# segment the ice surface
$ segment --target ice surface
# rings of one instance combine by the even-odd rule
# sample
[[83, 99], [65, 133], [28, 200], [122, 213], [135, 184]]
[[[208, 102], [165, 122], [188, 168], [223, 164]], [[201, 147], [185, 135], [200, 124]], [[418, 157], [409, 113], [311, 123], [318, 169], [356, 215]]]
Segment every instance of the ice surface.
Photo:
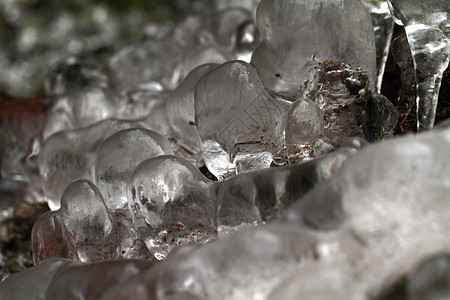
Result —
[[102, 195], [96, 186], [88, 180], [77, 180], [70, 184], [65, 190], [61, 198], [61, 206], [60, 211], [61, 219], [69, 236], [69, 239], [73, 245], [76, 257], [83, 262], [110, 258], [116, 250], [115, 247], [117, 243], [112, 237], [114, 222], [104, 202]]
[[358, 287], [356, 282], [349, 276], [336, 268], [321, 269], [311, 264], [308, 266], [303, 266], [282, 282], [278, 287], [274, 288], [267, 299], [272, 300], [277, 300], [281, 299], [286, 300], [306, 299], [323, 300], [335, 299], [346, 300], [362, 300], [367, 299], [362, 290]]
[[9, 277], [4, 281], [0, 283], [0, 300], [19, 299], [45, 299], [45, 294], [48, 287], [57, 273], [65, 268], [77, 264], [73, 261], [64, 259], [55, 259], [42, 263], [37, 266], [15, 274]]
[[59, 212], [51, 211], [43, 214], [39, 217], [33, 226], [31, 241], [32, 245], [33, 263], [36, 265], [51, 259], [58, 258], [73, 258], [73, 246], [70, 241]]
[[97, 123], [85, 128], [75, 130], [58, 132], [47, 139], [43, 145], [38, 157], [38, 162], [39, 172], [42, 179], [42, 188], [51, 208], [58, 209], [60, 205], [60, 198], [65, 188], [74, 180], [83, 178], [86, 179], [94, 180], [94, 153], [104, 139], [116, 132], [121, 130], [130, 128], [141, 127], [138, 122], [128, 121], [121, 121], [111, 119]]
[[358, 147], [347, 147], [325, 156], [309, 162], [239, 175], [233, 177], [212, 186], [211, 191], [215, 198], [216, 212], [216, 221], [220, 236], [246, 225], [258, 225], [275, 220], [288, 205], [300, 199], [318, 183], [333, 176], [344, 162], [356, 153]]
[[163, 259], [174, 246], [191, 242], [198, 242], [207, 241], [215, 236], [215, 230], [212, 223], [212, 205], [208, 188], [210, 181], [203, 176], [198, 169], [184, 159], [169, 155], [164, 155], [146, 160], [137, 166], [130, 177], [127, 187], [128, 203], [133, 217], [133, 221], [138, 232], [154, 256], [158, 259]]
[[416, 268], [408, 277], [408, 296], [413, 300], [420, 300], [418, 299], [431, 300], [448, 299], [450, 296], [450, 255], [448, 251], [447, 253], [441, 253], [433, 255], [422, 261], [420, 263]]
[[199, 79], [209, 71], [217, 66], [216, 64], [205, 64], [197, 67], [188, 74], [188, 75], [174, 91], [168, 93], [166, 102], [148, 115], [142, 123], [144, 126], [157, 131], [167, 137], [171, 143], [176, 155], [187, 159], [197, 166], [202, 160], [202, 143], [195, 124], [195, 112], [194, 95], [195, 87]]
[[407, 0], [388, 0], [394, 20], [400, 25], [405, 26], [405, 30], [407, 35], [416, 73], [417, 95], [417, 126], [419, 130], [428, 129], [434, 126], [435, 117], [440, 87], [443, 73], [449, 64], [450, 58], [450, 32], [448, 28], [450, 27], [450, 3], [446, 0], [432, 0], [419, 2]]
[[335, 147], [339, 146], [343, 140], [349, 137], [362, 135], [362, 131], [361, 127], [362, 123], [363, 107], [364, 102], [369, 93], [368, 78], [366, 73], [360, 70], [351, 68], [347, 65], [338, 63], [334, 61], [324, 61], [318, 66], [316, 65], [313, 69], [316, 75], [309, 81], [311, 86], [305, 90], [308, 96], [316, 102], [322, 111], [324, 122], [324, 137]]
[[305, 65], [312, 60], [333, 60], [339, 63], [347, 63], [353, 68], [360, 68], [366, 70], [373, 88], [376, 81], [376, 53], [373, 29], [369, 14], [363, 4], [359, 1], [339, 0], [334, 1], [312, 0], [304, 1], [264, 0], [258, 5], [257, 16], [257, 22], [258, 28], [264, 40], [252, 55], [252, 62], [260, 73], [263, 84], [267, 89], [281, 94], [289, 98], [295, 97], [298, 91], [303, 85], [307, 77], [303, 70]]
[[286, 145], [289, 157], [296, 156], [301, 156], [303, 148], [308, 144], [313, 142], [318, 137], [324, 134], [324, 122], [322, 112], [318, 105], [314, 102], [308, 99], [300, 99], [293, 104], [289, 111], [286, 130]]
[[169, 141], [163, 136], [156, 132], [144, 129], [136, 128], [121, 130], [104, 140], [96, 152], [95, 161], [95, 182], [105, 198], [105, 203], [109, 208], [114, 209], [122, 208], [127, 206], [126, 187], [128, 179], [135, 167], [145, 160], [155, 156], [173, 154]]
[[397, 280], [404, 274], [410, 272], [419, 261], [436, 252], [449, 251], [450, 243], [448, 234], [449, 222], [448, 194], [450, 190], [449, 180], [448, 151], [450, 144], [449, 129], [444, 127], [418, 136], [411, 136], [368, 147], [346, 163], [330, 180], [321, 183], [288, 210], [285, 219], [288, 223], [320, 232], [328, 232], [324, 237], [319, 255], [337, 266], [351, 266], [347, 271], [368, 294], [373, 296]]
[[[286, 122], [288, 104], [270, 96], [261, 83], [257, 70], [252, 66], [242, 61], [232, 61], [224, 64], [211, 71], [199, 80], [195, 92], [195, 115], [198, 132], [204, 143], [203, 147], [205, 162], [209, 170], [219, 179], [233, 174], [235, 170], [231, 169], [232, 164], [237, 165], [240, 157], [236, 154], [255, 155], [263, 155], [268, 158], [261, 160], [262, 163], [256, 165], [252, 164], [249, 169], [269, 168], [272, 156], [284, 148], [284, 130]], [[215, 154], [225, 152], [229, 155], [228, 161], [229, 167], [221, 168], [215, 168], [216, 164], [213, 162]], [[244, 160], [248, 158], [241, 156]]]
[[386, 63], [388, 58], [390, 46], [394, 29], [394, 22], [390, 15], [388, 4], [385, 0], [360, 0], [365, 5], [369, 12], [371, 17], [374, 30], [376, 48], [377, 58], [376, 60], [377, 64], [377, 76], [376, 89], [377, 93], [381, 93], [381, 87]]
[[392, 55], [395, 61], [401, 70], [401, 74], [402, 86], [399, 92], [399, 99], [398, 99], [401, 104], [405, 103], [407, 107], [412, 108], [413, 104], [416, 99], [416, 86], [415, 73], [413, 61], [410, 50], [406, 34], [402, 34], [397, 37], [392, 41], [391, 50]]
[[60, 131], [80, 128], [85, 127], [106, 119], [114, 117], [118, 115], [117, 111], [122, 99], [118, 94], [111, 90], [107, 89], [103, 89], [97, 87], [93, 87], [84, 89], [66, 96], [58, 97], [55, 104], [49, 114], [47, 123], [43, 131], [44, 140], [53, 134]]
[[243, 230], [212, 243], [199, 247], [190, 246], [181, 248], [175, 251], [151, 270], [141, 274], [118, 287], [111, 289], [103, 299], [133, 299], [135, 292], [144, 299], [150, 299], [157, 295], [162, 298], [171, 297], [178, 299], [265, 299], [271, 288], [281, 281], [279, 275], [284, 274], [294, 269], [304, 261], [313, 260], [315, 240], [309, 233], [289, 226], [277, 225], [272, 225]]
[[67, 267], [58, 272], [49, 286], [45, 295], [46, 299], [99, 299], [105, 291], [112, 287], [120, 284], [130, 278], [140, 273], [145, 271], [153, 266], [152, 261], [138, 260], [113, 260], [111, 261], [104, 261], [92, 264], [81, 264]]
[[101, 67], [90, 63], [86, 63], [74, 57], [71, 57], [54, 64], [48, 73], [45, 82], [45, 86], [46, 94], [53, 96], [67, 94], [76, 92], [87, 87], [94, 87], [105, 88], [109, 87], [109, 77], [105, 72], [101, 70]]

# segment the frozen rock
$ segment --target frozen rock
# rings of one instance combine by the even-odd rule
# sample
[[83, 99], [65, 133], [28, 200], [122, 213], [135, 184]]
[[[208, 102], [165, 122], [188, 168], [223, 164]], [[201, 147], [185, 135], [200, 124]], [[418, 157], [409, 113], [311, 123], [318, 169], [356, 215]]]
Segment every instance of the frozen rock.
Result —
[[388, 0], [393, 18], [400, 25], [405, 26], [405, 30], [407, 35], [416, 73], [417, 93], [417, 125], [419, 130], [428, 129], [434, 126], [435, 117], [440, 87], [443, 73], [449, 65], [450, 57], [450, 32], [448, 29], [450, 25], [450, 7], [448, 1], [444, 0], [432, 0], [421, 2], [417, 2], [406, 0]]
[[[243, 170], [268, 168], [274, 154], [283, 149], [284, 145], [284, 130], [286, 122], [288, 104], [270, 96], [262, 84], [257, 71], [253, 66], [241, 61], [232, 61], [224, 64], [211, 71], [199, 80], [195, 92], [195, 101], [196, 123], [198, 131], [204, 143], [205, 162], [209, 170], [218, 178], [223, 178], [235, 173], [231, 166], [238, 164], [240, 159], [247, 160], [256, 155], [261, 159], [259, 164], [251, 163], [249, 168]], [[209, 158], [216, 156], [212, 153], [224, 153], [229, 154], [228, 165], [223, 168], [215, 168], [216, 164]]]
[[109, 288], [120, 285], [125, 281], [149, 269], [154, 265], [152, 261], [136, 260], [114, 260], [110, 261], [103, 261], [98, 263], [86, 264], [81, 264], [67, 267], [62, 270], [54, 277], [45, 294], [45, 299], [99, 299]]
[[408, 289], [408, 296], [413, 300], [423, 299], [426, 300], [431, 300], [448, 299], [450, 296], [450, 256], [448, 252], [444, 253], [436, 254], [420, 262], [420, 263], [416, 268], [408, 277], [407, 287]]
[[101, 70], [100, 66], [83, 62], [74, 57], [70, 57], [59, 62], [51, 67], [47, 75], [45, 82], [46, 95], [54, 96], [73, 93], [85, 88], [90, 87], [107, 88], [109, 85], [109, 79], [107, 74]]
[[64, 259], [56, 259], [54, 260], [50, 260], [39, 265], [21, 272], [15, 274], [7, 278], [7, 279], [0, 283], [0, 300], [17, 299], [46, 299], [45, 294], [48, 287], [57, 273], [62, 270], [77, 263], [73, 261]]
[[121, 130], [104, 140], [96, 152], [95, 163], [95, 181], [105, 198], [105, 204], [111, 209], [123, 208], [127, 205], [126, 190], [127, 181], [133, 170], [144, 160], [161, 155], [168, 155], [173, 154], [170, 144], [165, 137], [156, 132], [144, 129], [136, 128]]
[[347, 63], [353, 68], [360, 68], [368, 73], [372, 88], [376, 81], [376, 54], [373, 29], [369, 14], [363, 4], [359, 1], [339, 0], [334, 1], [312, 0], [304, 1], [264, 0], [258, 5], [257, 15], [257, 22], [258, 28], [264, 40], [252, 55], [252, 62], [260, 73], [262, 82], [266, 88], [290, 98], [294, 98], [307, 79], [304, 69], [306, 64], [312, 60], [333, 60], [339, 63]]
[[373, 93], [366, 99], [365, 112], [365, 121], [363, 127], [366, 138], [370, 141], [374, 141], [379, 140], [383, 138], [389, 138], [393, 136], [393, 129], [397, 123], [399, 116], [399, 114], [397, 110], [390, 100], [384, 96], [380, 94]]
[[133, 217], [133, 221], [140, 236], [154, 256], [158, 259], [163, 259], [174, 246], [194, 242], [205, 242], [215, 237], [215, 231], [212, 221], [212, 205], [208, 190], [209, 182], [194, 166], [184, 159], [169, 155], [164, 155], [146, 160], [137, 166], [130, 177], [127, 187], [128, 203]]

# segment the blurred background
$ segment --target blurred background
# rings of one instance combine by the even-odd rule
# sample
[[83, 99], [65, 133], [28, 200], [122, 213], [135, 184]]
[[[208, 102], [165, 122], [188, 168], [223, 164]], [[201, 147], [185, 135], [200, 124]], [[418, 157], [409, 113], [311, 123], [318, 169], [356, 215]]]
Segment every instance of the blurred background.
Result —
[[137, 37], [143, 32], [146, 24], [166, 22], [177, 19], [183, 15], [189, 8], [199, 4], [199, 0], [131, 0], [127, 1], [117, 0], [0, 0], [0, 93], [18, 97], [35, 97], [44, 95], [43, 82], [46, 73], [51, 65], [62, 58], [69, 56], [88, 56], [93, 54], [97, 58], [108, 55]]

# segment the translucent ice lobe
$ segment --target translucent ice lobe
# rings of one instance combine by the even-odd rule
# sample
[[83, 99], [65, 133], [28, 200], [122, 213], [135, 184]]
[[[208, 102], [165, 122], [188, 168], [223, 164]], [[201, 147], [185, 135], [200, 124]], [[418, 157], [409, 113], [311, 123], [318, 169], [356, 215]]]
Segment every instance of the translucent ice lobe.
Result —
[[198, 241], [205, 241], [214, 237], [214, 229], [212, 223], [212, 216], [211, 212], [212, 206], [208, 191], [209, 181], [194, 166], [184, 159], [169, 155], [164, 155], [144, 161], [135, 169], [130, 178], [127, 187], [128, 202], [133, 218], [134, 223], [140, 236], [145, 242], [150, 251], [159, 259], [164, 258], [171, 248], [177, 245]]
[[417, 97], [417, 110], [418, 130], [433, 128], [434, 123], [440, 86], [443, 74], [449, 63], [450, 59], [450, 3], [446, 0], [415, 1], [407, 0], [390, 0], [388, 2], [393, 16], [397, 23], [404, 26], [407, 35], [416, 73]]
[[170, 144], [165, 137], [153, 131], [136, 128], [119, 131], [103, 141], [96, 153], [95, 174], [96, 183], [105, 197], [105, 202], [108, 207], [112, 209], [122, 208], [127, 205], [126, 190], [126, 186], [128, 179], [135, 167], [143, 161], [152, 157], [168, 154], [173, 154]]
[[376, 53], [374, 41], [373, 28], [367, 10], [361, 2], [352, 0], [335, 0], [331, 1], [315, 0], [302, 1], [270, 0], [262, 0], [258, 7], [257, 14], [257, 25], [264, 39], [260, 46], [253, 53], [252, 62], [258, 70], [265, 87], [288, 97], [294, 97], [302, 86], [307, 76], [303, 72], [303, 67], [308, 61], [315, 59], [319, 61], [326, 60], [333, 60], [349, 64], [353, 68], [360, 68], [367, 71], [373, 88], [376, 80]]
[[296, 155], [306, 143], [311, 143], [316, 138], [324, 133], [324, 122], [322, 112], [316, 103], [307, 99], [301, 99], [293, 104], [289, 112], [286, 130], [286, 144], [288, 152], [288, 155]]
[[65, 227], [75, 248], [80, 260], [85, 261], [95, 260], [104, 255], [108, 256], [109, 252], [106, 246], [107, 239], [113, 230], [113, 220], [104, 202], [101, 194], [97, 187], [92, 182], [85, 180], [77, 180], [67, 187], [61, 199], [61, 203], [60, 214]]
[[33, 263], [36, 265], [53, 258], [72, 258], [72, 249], [67, 234], [60, 216], [58, 212], [50, 211], [52, 212], [47, 212], [41, 215], [35, 223], [33, 227], [31, 240], [33, 256]]
[[46, 140], [38, 157], [38, 166], [40, 175], [42, 179], [42, 187], [51, 209], [58, 209], [60, 206], [60, 198], [65, 188], [73, 181], [81, 178], [94, 180], [94, 172], [93, 153], [105, 138], [117, 131], [134, 127], [140, 127], [138, 122], [113, 120], [106, 120], [78, 130], [65, 131], [56, 133]]
[[175, 154], [191, 161], [194, 165], [198, 165], [202, 159], [202, 143], [195, 124], [195, 112], [194, 95], [195, 87], [199, 79], [209, 71], [217, 66], [216, 64], [205, 64], [199, 66], [192, 70], [175, 90], [169, 93], [166, 101], [160, 107], [149, 114], [142, 123], [144, 125], [166, 136], [171, 143]]
[[[239, 153], [246, 154], [266, 153], [270, 156], [282, 149], [284, 145], [284, 127], [288, 105], [270, 96], [264, 88], [261, 82], [257, 71], [253, 66], [241, 61], [232, 61], [221, 65], [207, 74], [199, 80], [195, 92], [196, 123], [199, 134], [206, 145], [219, 144], [222, 149], [229, 154], [229, 163], [233, 162], [235, 155]], [[223, 177], [227, 172], [211, 169], [212, 173], [217, 177]], [[212, 166], [213, 162], [206, 161], [207, 167]], [[256, 168], [266, 168], [270, 165], [261, 165]], [[204, 152], [217, 151], [204, 148]], [[205, 160], [210, 156], [206, 153]], [[231, 174], [234, 170], [228, 170]]]

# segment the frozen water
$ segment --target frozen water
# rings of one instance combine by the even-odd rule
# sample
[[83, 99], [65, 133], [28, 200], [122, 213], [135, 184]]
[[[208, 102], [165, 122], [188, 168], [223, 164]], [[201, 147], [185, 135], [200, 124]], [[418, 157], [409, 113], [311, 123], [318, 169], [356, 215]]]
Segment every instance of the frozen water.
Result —
[[397, 64], [401, 70], [401, 74], [402, 86], [399, 92], [399, 101], [403, 104], [405, 102], [407, 107], [412, 108], [413, 104], [416, 99], [416, 88], [415, 73], [413, 61], [410, 50], [406, 34], [402, 34], [397, 37], [392, 41], [391, 50], [392, 55]]
[[[324, 122], [324, 137], [328, 140], [330, 144], [336, 147], [345, 139], [352, 136], [362, 136], [361, 124], [362, 126], [363, 105], [365, 99], [368, 95], [369, 91], [367, 74], [359, 70], [352, 69], [348, 65], [337, 63], [333, 61], [323, 61], [320, 66], [315, 69], [316, 75], [312, 83], [308, 96], [318, 104], [322, 111]], [[317, 79], [318, 83], [314, 84]]]
[[284, 220], [293, 225], [309, 228], [318, 232], [327, 232], [322, 248], [328, 250], [321, 255], [339, 266], [350, 266], [349, 273], [369, 295], [375, 295], [407, 273], [422, 259], [436, 252], [449, 251], [450, 243], [448, 232], [449, 224], [448, 194], [450, 190], [448, 166], [449, 128], [443, 128], [417, 136], [411, 136], [367, 147], [346, 163], [332, 178], [317, 185], [303, 199], [292, 206], [286, 214]]
[[223, 10], [232, 7], [239, 7], [244, 8], [250, 12], [251, 12], [255, 13], [258, 5], [261, 0], [230, 0], [228, 1], [214, 0], [217, 9], [219, 10]]
[[408, 278], [408, 295], [411, 300], [420, 300], [418, 299], [431, 300], [448, 299], [450, 296], [450, 255], [449, 252], [443, 253], [436, 254], [422, 261], [410, 275]]
[[67, 94], [76, 92], [87, 87], [109, 88], [109, 77], [99, 66], [81, 61], [74, 57], [70, 57], [59, 62], [53, 65], [48, 74], [45, 81], [45, 86], [46, 94], [53, 96]]
[[385, 0], [361, 0], [368, 10], [372, 19], [373, 26], [374, 30], [376, 49], [377, 57], [376, 61], [377, 63], [377, 75], [376, 90], [379, 94], [381, 91], [382, 82], [386, 63], [388, 58], [390, 46], [393, 34], [394, 28], [394, 22], [390, 15], [388, 4]]
[[215, 196], [216, 214], [216, 221], [220, 236], [239, 228], [244, 224], [251, 225], [257, 225], [277, 219], [281, 212], [290, 204], [297, 201], [318, 183], [333, 176], [344, 162], [355, 154], [359, 150], [359, 145], [344, 148], [318, 159], [300, 164], [238, 175], [211, 186], [211, 194]]
[[196, 241], [197, 242], [207, 241], [215, 236], [215, 230], [212, 223], [212, 204], [209, 194], [209, 181], [194, 166], [184, 159], [169, 155], [164, 155], [146, 160], [136, 167], [129, 180], [127, 187], [128, 204], [132, 214], [134, 223], [138, 232], [154, 256], [158, 259], [163, 259], [174, 246]]
[[212, 64], [205, 64], [199, 66], [192, 70], [176, 89], [168, 94], [168, 98], [163, 105], [149, 114], [142, 123], [147, 127], [157, 131], [167, 137], [171, 143], [176, 155], [187, 159], [198, 166], [202, 159], [202, 143], [195, 124], [195, 110], [194, 95], [195, 87], [199, 79], [218, 65]]
[[428, 129], [434, 126], [435, 117], [440, 87], [443, 73], [449, 64], [450, 58], [450, 3], [446, 0], [433, 0], [418, 2], [407, 0], [388, 0], [393, 18], [400, 25], [405, 26], [405, 30], [407, 35], [416, 73], [417, 95], [417, 124], [418, 130]]
[[55, 259], [42, 263], [37, 266], [15, 274], [9, 277], [0, 284], [0, 300], [17, 299], [45, 299], [45, 294], [48, 287], [57, 273], [61, 270], [69, 266], [77, 264], [73, 260], [59, 259]]
[[68, 236], [59, 212], [51, 211], [43, 214], [39, 217], [33, 226], [31, 241], [32, 245], [33, 263], [36, 265], [53, 258], [69, 258], [73, 259], [73, 248]]
[[69, 239], [73, 244], [76, 257], [83, 262], [111, 258], [112, 252], [117, 251], [111, 244], [116, 244], [112, 236], [114, 222], [104, 202], [102, 195], [96, 186], [92, 183], [86, 180], [76, 180], [66, 188], [61, 198], [61, 205], [60, 212], [62, 221], [68, 233]]
[[286, 300], [306, 299], [323, 300], [335, 299], [338, 300], [362, 300], [367, 299], [362, 290], [358, 287], [356, 282], [349, 276], [338, 269], [332, 267], [325, 269], [319, 268], [311, 264], [307, 267], [302, 266], [297, 272], [295, 272], [279, 285], [278, 287], [274, 288], [267, 299], [272, 300], [277, 300], [281, 299]]
[[360, 68], [366, 70], [373, 88], [376, 81], [376, 53], [373, 29], [369, 14], [364, 6], [360, 1], [346, 0], [327, 1], [321, 0], [296, 1], [276, 0], [262, 0], [258, 7], [257, 14], [257, 22], [258, 28], [264, 40], [252, 55], [252, 62], [260, 73], [263, 84], [267, 89], [281, 94], [289, 98], [295, 97], [301, 87], [308, 78], [304, 71], [304, 65], [313, 60], [333, 60], [339, 63], [347, 63], [353, 68]]
[[59, 97], [48, 116], [49, 119], [43, 131], [44, 140], [53, 134], [60, 131], [80, 128], [85, 127], [106, 119], [115, 117], [117, 109], [120, 105], [121, 97], [112, 90], [94, 87], [85, 89], [69, 95]]
[[85, 128], [75, 130], [58, 132], [46, 140], [38, 157], [38, 166], [40, 175], [42, 179], [42, 188], [49, 204], [52, 209], [58, 209], [60, 205], [60, 198], [65, 188], [73, 181], [77, 179], [85, 179], [94, 180], [94, 153], [104, 139], [114, 133], [120, 130], [137, 127], [141, 127], [138, 122], [128, 121], [121, 121], [111, 119], [97, 123]]
[[45, 299], [99, 299], [105, 291], [112, 287], [120, 284], [130, 278], [140, 273], [145, 271], [153, 266], [152, 261], [136, 260], [113, 260], [90, 264], [81, 264], [67, 267], [58, 272], [54, 279], [48, 288], [45, 294]]
[[286, 130], [286, 145], [289, 157], [296, 156], [302, 156], [303, 148], [320, 136], [324, 134], [324, 122], [322, 112], [318, 105], [314, 102], [308, 99], [300, 99], [293, 104], [289, 111]]
[[105, 198], [105, 202], [108, 208], [115, 209], [122, 208], [127, 205], [126, 190], [127, 181], [133, 170], [143, 161], [152, 157], [169, 154], [173, 154], [170, 144], [165, 137], [156, 132], [144, 129], [136, 128], [121, 130], [104, 140], [96, 152], [95, 165], [95, 181]]
[[110, 290], [103, 299], [132, 299], [137, 293], [145, 299], [151, 299], [157, 295], [162, 298], [171, 297], [178, 299], [265, 299], [273, 286], [279, 283], [281, 279], [279, 275], [287, 273], [305, 261], [314, 259], [314, 247], [316, 240], [307, 232], [289, 226], [277, 225], [270, 225], [258, 228], [246, 229], [209, 244], [199, 247], [192, 246], [182, 247], [173, 252], [162, 262], [149, 272], [145, 272]]
[[[215, 169], [216, 164], [210, 159], [214, 157], [214, 153], [221, 153], [225, 152], [229, 155], [228, 163], [236, 165], [244, 157], [236, 155], [240, 154], [266, 156], [259, 164], [250, 164], [249, 169], [269, 168], [273, 154], [284, 148], [284, 130], [286, 122], [288, 104], [270, 96], [262, 84], [257, 71], [253, 66], [242, 61], [232, 61], [224, 64], [211, 71], [199, 80], [195, 92], [195, 115], [198, 132], [204, 143], [203, 147], [205, 162], [208, 168], [216, 177], [221, 178], [234, 174], [235, 170], [228, 168]], [[218, 151], [217, 145], [223, 149]]]

